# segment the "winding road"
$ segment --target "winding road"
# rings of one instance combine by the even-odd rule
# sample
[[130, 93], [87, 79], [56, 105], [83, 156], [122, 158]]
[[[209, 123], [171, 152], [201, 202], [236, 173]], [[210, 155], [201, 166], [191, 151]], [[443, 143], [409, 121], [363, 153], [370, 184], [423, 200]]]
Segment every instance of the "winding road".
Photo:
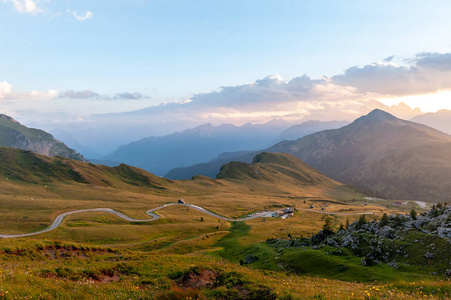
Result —
[[[281, 209], [275, 211], [265, 212], [261, 212], [244, 218], [236, 219], [232, 219], [221, 216], [211, 212], [199, 206], [191, 204], [175, 203], [169, 203], [147, 211], [146, 214], [152, 217], [151, 219], [134, 219], [127, 216], [119, 212], [109, 208], [101, 208], [91, 209], [77, 210], [64, 213], [57, 216], [51, 225], [51, 226], [43, 230], [31, 233], [11, 235], [5, 234], [0, 234], [0, 238], [14, 238], [31, 236], [47, 232], [52, 230], [58, 227], [66, 216], [73, 214], [87, 212], [104, 212], [113, 214], [127, 221], [132, 222], [146, 222], [155, 221], [161, 217], [153, 212], [162, 209], [169, 206], [186, 206], [217, 218], [227, 221], [244, 221], [261, 217], [271, 217], [273, 213]], [[353, 213], [334, 213], [325, 211], [321, 211], [310, 209], [301, 209], [299, 210], [311, 211], [319, 213], [331, 214], [340, 215], [353, 215], [370, 214], [374, 214], [373, 212]]]

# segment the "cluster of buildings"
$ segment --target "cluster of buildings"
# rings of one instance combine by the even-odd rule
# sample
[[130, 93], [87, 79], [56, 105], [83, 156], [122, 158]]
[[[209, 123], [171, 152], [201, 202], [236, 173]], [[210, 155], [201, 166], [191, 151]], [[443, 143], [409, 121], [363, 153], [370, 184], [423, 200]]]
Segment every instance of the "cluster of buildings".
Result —
[[294, 207], [290, 207], [288, 208], [274, 212], [272, 216], [273, 217], [279, 217], [283, 219], [285, 219], [294, 215], [295, 208]]

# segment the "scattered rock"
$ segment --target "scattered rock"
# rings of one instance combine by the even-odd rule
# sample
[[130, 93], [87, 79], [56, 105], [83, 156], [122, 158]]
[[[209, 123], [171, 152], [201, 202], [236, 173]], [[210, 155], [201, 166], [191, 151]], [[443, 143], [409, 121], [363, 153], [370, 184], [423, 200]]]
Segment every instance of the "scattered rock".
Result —
[[[250, 254], [246, 256], [244, 261], [246, 265], [247, 264], [250, 264], [254, 262], [259, 260], [258, 256], [251, 254]], [[282, 250], [281, 248], [280, 250]]]

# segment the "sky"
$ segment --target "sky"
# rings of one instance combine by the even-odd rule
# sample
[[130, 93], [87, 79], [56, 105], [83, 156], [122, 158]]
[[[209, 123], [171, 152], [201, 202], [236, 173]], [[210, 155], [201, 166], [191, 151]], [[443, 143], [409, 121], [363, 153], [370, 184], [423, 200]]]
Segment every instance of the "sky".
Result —
[[90, 0], [0, 0], [0, 112], [11, 115], [23, 123], [46, 129], [63, 128], [76, 136], [75, 129], [107, 131], [113, 121], [122, 127], [147, 129], [142, 134], [157, 135], [207, 122], [215, 124], [226, 123], [265, 122], [275, 117], [289, 120], [342, 118], [352, 119], [374, 108], [384, 108], [404, 102], [411, 107], [393, 107], [404, 112], [403, 117], [411, 117], [419, 111], [409, 111], [418, 106], [424, 113], [451, 108], [451, 4], [448, 0], [424, 1], [411, 0], [407, 1], [325, 0], [314, 1], [266, 0], [214, 1]]

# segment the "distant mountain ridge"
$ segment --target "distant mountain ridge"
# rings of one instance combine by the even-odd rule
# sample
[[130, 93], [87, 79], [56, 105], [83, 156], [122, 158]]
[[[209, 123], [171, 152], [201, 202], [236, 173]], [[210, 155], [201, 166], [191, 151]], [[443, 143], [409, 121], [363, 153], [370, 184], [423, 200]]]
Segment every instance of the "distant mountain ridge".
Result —
[[411, 121], [427, 125], [434, 128], [444, 132], [448, 134], [451, 134], [451, 110], [442, 109], [434, 113], [428, 113], [414, 117]]
[[135, 142], [120, 147], [112, 153], [104, 157], [105, 160], [118, 161], [131, 165], [142, 168], [152, 173], [163, 176], [170, 170], [177, 167], [185, 166], [189, 166], [207, 161], [214, 158], [222, 152], [265, 148], [269, 146], [273, 140], [277, 138], [283, 130], [292, 125], [282, 120], [274, 120], [264, 124], [245, 124], [241, 126], [237, 126], [230, 124], [223, 124], [219, 126], [214, 126], [211, 124], [206, 124], [190, 129], [160, 137], [147, 137]]
[[283, 131], [279, 137], [274, 142], [274, 144], [285, 140], [296, 140], [305, 136], [319, 131], [331, 129], [336, 129], [347, 125], [351, 122], [345, 121], [323, 121], [311, 120], [298, 125], [295, 125]]
[[60, 156], [82, 161], [87, 161], [83, 156], [56, 139], [50, 134], [42, 130], [26, 127], [11, 117], [0, 113], [0, 146], [29, 150], [39, 154], [53, 157], [54, 156]]

